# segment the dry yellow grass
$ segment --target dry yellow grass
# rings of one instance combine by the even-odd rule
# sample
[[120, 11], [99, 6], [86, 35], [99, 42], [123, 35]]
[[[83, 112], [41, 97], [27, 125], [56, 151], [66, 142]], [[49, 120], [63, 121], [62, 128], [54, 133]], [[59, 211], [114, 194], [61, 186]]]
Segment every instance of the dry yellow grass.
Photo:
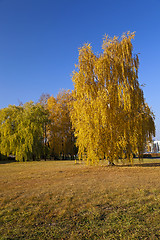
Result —
[[14, 163], [0, 165], [0, 225], [1, 239], [160, 239], [160, 167], [155, 165], [142, 167], [136, 166], [129, 167], [123, 166], [109, 167], [105, 166], [91, 167], [69, 161], [42, 161], [38, 162]]

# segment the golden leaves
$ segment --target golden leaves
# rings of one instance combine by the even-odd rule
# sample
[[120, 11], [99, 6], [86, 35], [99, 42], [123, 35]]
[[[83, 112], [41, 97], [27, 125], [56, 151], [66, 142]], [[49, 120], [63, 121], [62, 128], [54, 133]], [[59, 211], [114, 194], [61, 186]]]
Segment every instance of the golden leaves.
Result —
[[[79, 157], [84, 156], [87, 161], [92, 163], [107, 156], [107, 157], [111, 162], [120, 157], [127, 155], [129, 159], [132, 159], [132, 153], [136, 152], [140, 143], [140, 141], [143, 142], [143, 147], [148, 135], [152, 134], [154, 131], [154, 125], [152, 121], [152, 127], [149, 127], [146, 118], [141, 118], [145, 111], [144, 102], [143, 91], [140, 89], [138, 79], [138, 70], [139, 62], [138, 55], [133, 56], [132, 52], [133, 48], [131, 41], [134, 37], [135, 34], [128, 32], [127, 34], [123, 34], [121, 40], [117, 37], [111, 38], [105, 36], [102, 47], [103, 51], [101, 55], [97, 56], [94, 54], [89, 44], [84, 45], [79, 51], [79, 59], [78, 70], [73, 72], [73, 80], [75, 88], [73, 94], [75, 100], [73, 103], [73, 109], [71, 113], [71, 117], [77, 140], [77, 144], [79, 147]], [[149, 111], [147, 116], [153, 119], [153, 115]], [[141, 120], [142, 128], [138, 127]]]
[[50, 123], [48, 127], [48, 137], [50, 146], [53, 151], [55, 156], [66, 155], [71, 154], [69, 155], [74, 155], [74, 146], [75, 140], [72, 128], [70, 117], [71, 106], [71, 102], [73, 98], [71, 93], [69, 92], [71, 91], [65, 91], [66, 90], [59, 92], [59, 93], [55, 99], [52, 95], [48, 100], [48, 104], [47, 107], [49, 111], [49, 117]]

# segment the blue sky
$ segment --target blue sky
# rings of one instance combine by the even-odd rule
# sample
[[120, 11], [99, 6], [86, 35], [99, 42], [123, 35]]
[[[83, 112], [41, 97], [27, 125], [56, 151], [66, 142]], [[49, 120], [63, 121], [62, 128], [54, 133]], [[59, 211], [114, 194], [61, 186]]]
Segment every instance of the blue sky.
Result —
[[95, 0], [0, 0], [0, 108], [6, 107], [10, 104], [18, 105], [20, 101], [24, 103], [30, 100], [37, 101], [42, 93], [47, 93], [56, 96], [60, 89], [73, 89], [71, 75], [78, 58], [78, 48], [87, 42], [91, 43], [93, 49], [96, 53], [101, 51], [102, 39], [106, 33], [111, 37], [115, 35], [120, 36], [125, 32], [130, 31], [136, 31], [135, 39], [133, 40], [134, 52], [140, 54], [139, 82], [147, 85], [143, 88], [146, 101], [155, 113], [156, 119], [157, 134], [156, 138], [160, 140], [160, 60], [160, 0], [136, 0], [132, 1], [124, 0]]

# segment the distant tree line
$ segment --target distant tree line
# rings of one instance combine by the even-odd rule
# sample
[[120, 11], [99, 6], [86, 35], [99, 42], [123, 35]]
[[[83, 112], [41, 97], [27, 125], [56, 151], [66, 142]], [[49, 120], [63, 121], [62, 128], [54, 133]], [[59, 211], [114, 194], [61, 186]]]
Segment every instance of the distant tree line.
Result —
[[18, 106], [10, 105], [6, 108], [0, 110], [0, 151], [1, 155], [10, 156], [15, 156], [17, 161], [22, 161], [52, 158], [59, 159], [74, 158], [77, 153], [80, 160], [84, 160], [89, 164], [97, 164], [100, 159], [105, 159], [112, 163], [120, 158], [132, 161], [134, 154], [141, 155], [147, 142], [151, 140], [155, 133], [154, 115], [145, 101], [142, 90], [138, 81], [138, 72], [139, 62], [138, 55], [132, 55], [133, 47], [131, 41], [134, 37], [134, 33], [128, 33], [119, 39], [118, 37], [110, 38], [106, 36], [103, 42], [101, 54], [95, 55], [92, 50], [90, 44], [85, 44], [79, 51], [79, 56], [77, 68], [73, 73], [72, 79], [74, 84], [74, 89], [72, 92], [68, 91], [62, 91], [55, 97], [43, 94], [38, 103], [29, 102]]

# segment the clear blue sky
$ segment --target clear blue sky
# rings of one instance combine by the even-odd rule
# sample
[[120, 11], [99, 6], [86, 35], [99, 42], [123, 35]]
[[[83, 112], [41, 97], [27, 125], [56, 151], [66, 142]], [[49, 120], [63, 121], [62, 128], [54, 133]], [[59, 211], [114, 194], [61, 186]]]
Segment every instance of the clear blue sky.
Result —
[[135, 41], [133, 39], [134, 52], [140, 54], [139, 82], [147, 85], [143, 88], [146, 101], [152, 109], [156, 116], [157, 137], [160, 141], [160, 40], [160, 0], [136, 0], [132, 1], [126, 0], [65, 0], [0, 0], [0, 108], [6, 107], [10, 104], [18, 105], [20, 101], [24, 103], [30, 100], [37, 101], [42, 93], [47, 93], [56, 96], [60, 89], [73, 89], [71, 75], [78, 58], [78, 48], [88, 41], [93, 47], [94, 52], [101, 52], [102, 37], [106, 34], [112, 37], [115, 35], [119, 36], [123, 33], [129, 31], [136, 31]]

